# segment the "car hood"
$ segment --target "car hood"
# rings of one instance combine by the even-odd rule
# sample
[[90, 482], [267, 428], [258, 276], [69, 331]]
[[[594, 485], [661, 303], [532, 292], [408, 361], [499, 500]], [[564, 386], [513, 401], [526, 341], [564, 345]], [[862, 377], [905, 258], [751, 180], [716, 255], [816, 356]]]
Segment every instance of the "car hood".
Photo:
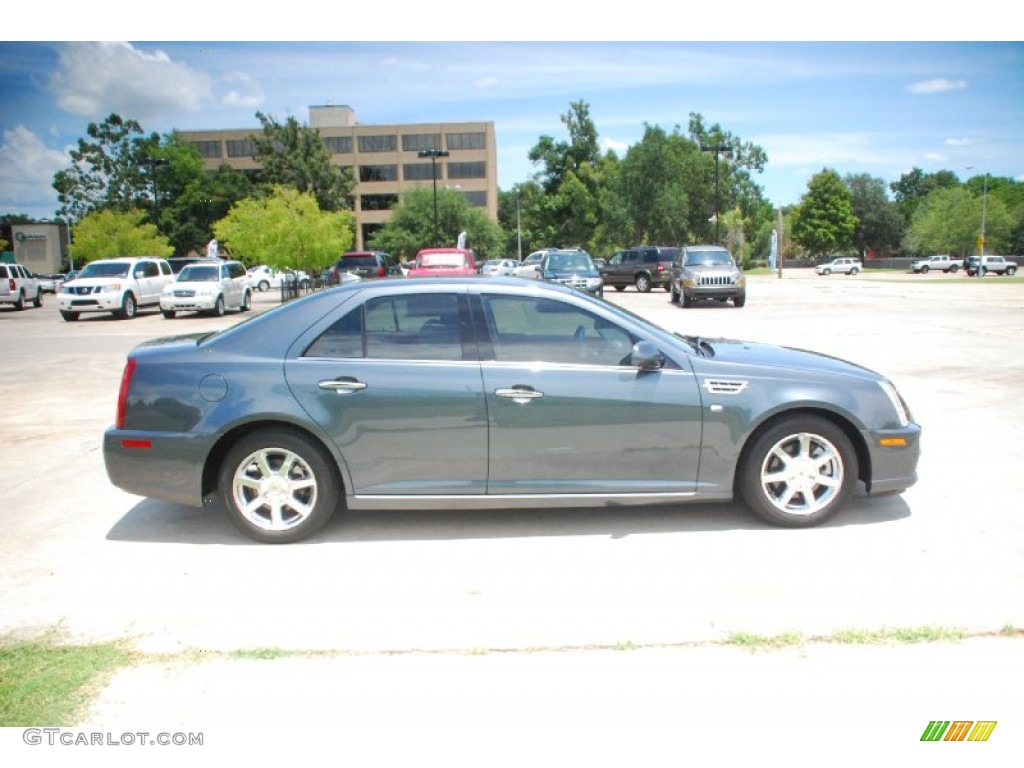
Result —
[[874, 379], [880, 378], [879, 374], [867, 368], [845, 360], [817, 352], [753, 342], [723, 339], [701, 339], [713, 353], [711, 357], [698, 358], [695, 368], [703, 368], [705, 362], [709, 368], [723, 365], [734, 365], [738, 367], [754, 367], [782, 371], [810, 373], [835, 374]]

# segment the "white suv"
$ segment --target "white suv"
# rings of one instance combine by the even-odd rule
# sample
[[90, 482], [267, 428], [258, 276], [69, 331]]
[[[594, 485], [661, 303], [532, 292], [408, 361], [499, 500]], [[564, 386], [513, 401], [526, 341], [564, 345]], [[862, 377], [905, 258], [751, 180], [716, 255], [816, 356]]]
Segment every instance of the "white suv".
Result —
[[251, 281], [244, 265], [237, 261], [210, 260], [198, 262], [185, 266], [178, 275], [176, 281], [164, 287], [160, 300], [160, 308], [164, 318], [173, 319], [178, 311], [208, 312], [221, 317], [227, 309], [237, 309], [244, 312], [251, 309]]
[[64, 284], [58, 299], [61, 316], [67, 321], [75, 321], [82, 312], [110, 312], [117, 318], [130, 319], [136, 316], [139, 307], [159, 305], [162, 289], [175, 279], [169, 263], [165, 259], [153, 257], [134, 257], [91, 261], [79, 274], [76, 279]]
[[815, 269], [818, 275], [828, 275], [835, 273], [854, 275], [858, 274], [862, 268], [862, 264], [859, 259], [847, 257], [842, 257], [833, 259], [826, 264], [818, 265]]
[[27, 301], [31, 301], [33, 305], [38, 308], [42, 306], [42, 290], [38, 279], [30, 272], [21, 265], [14, 263], [0, 263], [0, 304], [12, 304], [16, 310], [24, 310]]

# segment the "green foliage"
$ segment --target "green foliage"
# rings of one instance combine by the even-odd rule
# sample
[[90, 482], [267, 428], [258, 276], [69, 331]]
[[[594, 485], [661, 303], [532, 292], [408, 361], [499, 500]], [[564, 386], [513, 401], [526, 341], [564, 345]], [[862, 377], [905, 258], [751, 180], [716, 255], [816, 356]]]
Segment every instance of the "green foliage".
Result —
[[852, 207], [850, 191], [835, 170], [824, 169], [810, 180], [807, 191], [802, 198], [800, 204], [793, 213], [791, 235], [813, 258], [824, 257], [851, 247], [857, 223]]
[[155, 225], [145, 222], [145, 213], [137, 209], [124, 212], [107, 209], [88, 214], [76, 225], [74, 235], [74, 252], [76, 264], [103, 258], [145, 256], [167, 257], [173, 254], [173, 249], [165, 237], [158, 234]]
[[467, 248], [473, 249], [481, 259], [498, 257], [504, 254], [504, 236], [500, 227], [478, 208], [471, 208], [460, 191], [438, 188], [437, 193], [437, 235], [434, 234], [434, 194], [432, 186], [425, 186], [405, 193], [401, 202], [393, 209], [391, 218], [371, 237], [370, 246], [375, 249], [386, 251], [397, 258], [405, 260], [411, 259], [422, 248], [444, 245], [454, 247], [461, 232], [467, 232]]
[[[921, 201], [914, 214], [905, 241], [908, 249], [916, 253], [949, 253], [962, 257], [977, 252], [976, 243], [981, 233], [982, 205], [982, 194], [976, 194], [963, 185], [959, 187], [936, 189]], [[986, 252], [1005, 253], [1016, 222], [1001, 199], [991, 196], [985, 201], [986, 229]]]
[[313, 271], [329, 266], [345, 251], [352, 248], [354, 217], [350, 211], [322, 212], [314, 196], [287, 186], [275, 186], [267, 196], [244, 199], [233, 205], [227, 216], [214, 225], [214, 234], [233, 256], [253, 264], [260, 263], [277, 269], [292, 268]]
[[903, 234], [905, 222], [896, 204], [888, 199], [885, 182], [881, 179], [871, 177], [867, 174], [846, 175], [844, 181], [850, 191], [852, 208], [857, 220], [852, 242], [858, 253], [862, 254], [872, 251], [881, 256], [891, 256], [899, 247]]
[[945, 170], [934, 173], [927, 174], [919, 168], [915, 167], [909, 172], [902, 175], [898, 181], [890, 184], [897, 206], [903, 214], [905, 221], [909, 222], [922, 201], [935, 190], [960, 186], [959, 178], [951, 171]]
[[318, 130], [300, 125], [294, 117], [289, 117], [283, 125], [267, 115], [258, 112], [257, 116], [263, 128], [263, 134], [252, 137], [257, 151], [255, 159], [263, 165], [259, 173], [260, 183], [274, 186], [287, 185], [314, 196], [321, 210], [330, 212], [345, 209], [353, 186], [353, 181], [348, 170], [331, 165], [329, 153], [322, 141]]
[[90, 123], [87, 128], [88, 139], [79, 139], [77, 147], [70, 152], [72, 162], [70, 167], [56, 173], [52, 185], [58, 193], [58, 217], [78, 220], [92, 212], [107, 208], [124, 211], [142, 207], [152, 196], [151, 172], [154, 167], [146, 163], [159, 143], [158, 135], [144, 136], [139, 122], [112, 113], [101, 123]]

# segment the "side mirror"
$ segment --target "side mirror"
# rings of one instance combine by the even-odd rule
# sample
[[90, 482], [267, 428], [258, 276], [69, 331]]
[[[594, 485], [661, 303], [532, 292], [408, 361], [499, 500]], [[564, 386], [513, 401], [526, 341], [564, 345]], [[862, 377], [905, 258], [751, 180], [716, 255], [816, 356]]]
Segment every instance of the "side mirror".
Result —
[[593, 261], [595, 268], [600, 269], [606, 267], [607, 263], [605, 259], [593, 259]]
[[662, 357], [658, 348], [650, 342], [644, 341], [639, 341], [632, 347], [630, 358], [630, 364], [642, 371], [648, 371], [657, 370], [662, 367]]

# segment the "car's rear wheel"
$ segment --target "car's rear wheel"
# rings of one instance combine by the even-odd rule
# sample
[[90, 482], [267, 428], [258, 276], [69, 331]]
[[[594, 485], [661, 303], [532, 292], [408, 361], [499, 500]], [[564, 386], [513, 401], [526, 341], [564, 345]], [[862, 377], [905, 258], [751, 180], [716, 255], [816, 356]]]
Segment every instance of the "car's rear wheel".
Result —
[[851, 267], [849, 274], [852, 275], [856, 275], [858, 274], [860, 270], [858, 268], [854, 267], [852, 269]]
[[16, 311], [21, 311], [25, 309], [25, 302], [24, 293], [21, 291], [19, 291], [18, 296], [16, 300], [13, 305]]
[[261, 280], [258, 284], [257, 289], [262, 292], [269, 290], [269, 282], [265, 280]]
[[640, 274], [635, 277], [635, 286], [637, 290], [642, 293], [650, 292], [651, 288], [651, 278], [645, 274]]
[[840, 428], [826, 419], [811, 415], [784, 417], [756, 438], [745, 458], [739, 477], [741, 495], [754, 513], [770, 523], [788, 527], [809, 527], [822, 522], [837, 513], [848, 500], [854, 489], [858, 473], [857, 457], [852, 442]]
[[304, 539], [319, 530], [331, 517], [339, 501], [340, 485], [335, 469], [323, 450], [311, 439], [298, 433], [280, 429], [264, 429], [243, 437], [229, 452], [221, 465], [219, 479], [220, 495], [232, 523], [252, 539], [267, 543], [288, 543]]

